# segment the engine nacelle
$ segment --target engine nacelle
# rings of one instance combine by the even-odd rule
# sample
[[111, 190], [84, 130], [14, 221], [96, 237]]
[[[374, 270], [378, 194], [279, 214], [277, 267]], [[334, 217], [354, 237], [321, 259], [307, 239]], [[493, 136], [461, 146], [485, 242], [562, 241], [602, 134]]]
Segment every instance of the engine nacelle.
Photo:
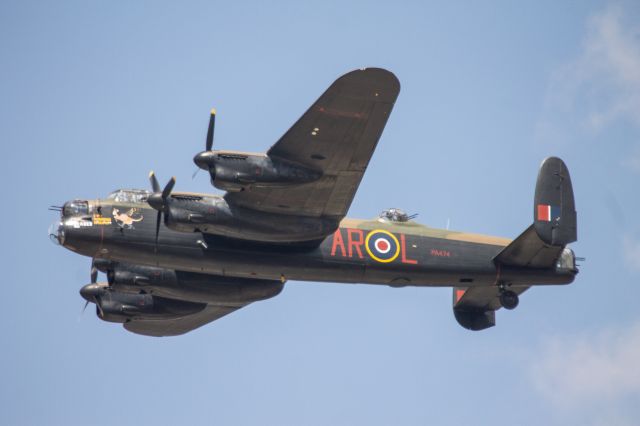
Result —
[[177, 280], [175, 271], [167, 269], [141, 265], [134, 265], [112, 264], [104, 269], [109, 283], [115, 290], [136, 291], [149, 286], [161, 286], [159, 287], [173, 286], [177, 284]]
[[174, 230], [184, 232], [202, 232], [237, 239], [244, 239], [263, 242], [285, 242], [308, 241], [321, 239], [335, 231], [339, 224], [338, 219], [275, 214], [260, 212], [228, 204], [224, 198], [209, 196], [194, 196], [175, 194], [169, 200], [169, 212], [165, 216], [165, 225]]
[[170, 319], [177, 318], [197, 313], [205, 308], [207, 304], [168, 299], [148, 294], [139, 294], [120, 292], [106, 288], [103, 292], [95, 298], [96, 308], [97, 314], [100, 319], [110, 322], [123, 323], [134, 318], [139, 319]]
[[219, 189], [234, 192], [238, 192], [253, 186], [258, 187], [280, 187], [303, 184], [317, 180], [321, 177], [323, 173], [283, 160], [270, 157], [265, 154], [237, 152], [233, 151], [205, 151], [198, 154], [194, 159], [197, 166], [209, 172], [212, 184]]
[[[96, 299], [103, 300], [105, 314], [116, 315], [135, 312], [142, 308], [146, 309], [156, 301], [151, 296], [157, 296], [167, 299], [177, 299], [189, 302], [240, 305], [274, 297], [281, 292], [284, 284], [278, 280], [270, 280], [217, 276], [192, 272], [178, 271], [148, 266], [118, 263], [102, 259], [95, 259], [94, 264], [102, 271], [107, 273], [109, 283], [99, 283], [86, 285], [81, 291], [84, 298], [95, 304]], [[115, 296], [108, 299], [107, 292]], [[113, 300], [117, 303], [106, 303]], [[142, 290], [145, 294], [140, 294]]]

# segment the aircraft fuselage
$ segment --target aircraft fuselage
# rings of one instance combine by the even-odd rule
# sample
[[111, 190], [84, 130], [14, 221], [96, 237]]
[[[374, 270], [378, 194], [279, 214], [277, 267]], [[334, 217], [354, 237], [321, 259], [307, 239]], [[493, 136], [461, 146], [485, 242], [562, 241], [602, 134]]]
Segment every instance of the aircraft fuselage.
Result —
[[411, 221], [397, 222], [376, 219], [372, 220], [344, 219], [336, 231], [318, 244], [275, 244], [236, 240], [198, 232], [181, 232], [170, 229], [161, 222], [157, 245], [155, 239], [157, 212], [144, 203], [120, 203], [108, 199], [89, 202], [89, 214], [63, 216], [57, 231], [62, 245], [77, 253], [98, 259], [216, 275], [243, 278], [378, 284], [394, 286], [488, 286], [503, 281], [518, 285], [537, 284], [564, 284], [572, 282], [577, 272], [572, 251], [563, 254], [554, 269], [513, 268], [498, 265], [492, 260], [511, 240], [502, 238], [429, 228]]

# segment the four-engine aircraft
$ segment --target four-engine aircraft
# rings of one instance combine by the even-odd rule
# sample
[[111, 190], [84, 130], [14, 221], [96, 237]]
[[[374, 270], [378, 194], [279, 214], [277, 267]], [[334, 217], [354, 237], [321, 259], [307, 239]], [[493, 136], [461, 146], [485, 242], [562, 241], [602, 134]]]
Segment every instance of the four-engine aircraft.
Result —
[[[565, 246], [577, 239], [576, 215], [571, 180], [566, 166], [559, 158], [546, 158], [540, 168], [534, 198], [534, 223], [514, 240], [425, 227], [399, 209], [389, 209], [371, 221], [345, 218], [401, 88], [395, 75], [383, 69], [371, 68], [350, 72], [337, 79], [289, 130], [265, 153], [213, 150], [215, 111], [211, 113], [205, 149], [194, 157], [195, 164], [209, 173], [212, 185], [227, 192], [223, 196], [173, 191], [176, 178], [171, 178], [163, 188], [151, 172], [151, 190], [119, 190], [102, 199], [69, 201], [59, 208], [61, 215], [49, 232], [53, 240], [72, 251], [92, 258], [90, 283], [79, 290], [83, 298], [96, 305], [97, 315], [103, 320], [123, 324], [127, 330], [147, 336], [181, 335], [253, 302], [277, 296], [287, 280], [378, 284], [392, 286], [453, 286], [453, 309], [456, 320], [466, 329], [481, 330], [495, 325], [495, 311], [501, 307], [512, 309], [518, 305], [519, 295], [532, 286], [571, 283], [578, 272], [573, 251]], [[107, 282], [97, 282], [98, 270], [106, 274]]]

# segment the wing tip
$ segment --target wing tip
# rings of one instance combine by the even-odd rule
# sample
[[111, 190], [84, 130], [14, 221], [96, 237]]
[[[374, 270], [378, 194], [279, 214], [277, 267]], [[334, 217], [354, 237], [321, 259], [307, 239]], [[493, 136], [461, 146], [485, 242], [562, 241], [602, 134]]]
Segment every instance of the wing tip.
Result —
[[350, 71], [338, 78], [335, 82], [346, 82], [351, 83], [356, 80], [361, 84], [374, 86], [380, 89], [385, 89], [389, 91], [390, 99], [393, 103], [399, 92], [401, 87], [400, 81], [394, 73], [386, 69], [377, 67], [365, 67]]

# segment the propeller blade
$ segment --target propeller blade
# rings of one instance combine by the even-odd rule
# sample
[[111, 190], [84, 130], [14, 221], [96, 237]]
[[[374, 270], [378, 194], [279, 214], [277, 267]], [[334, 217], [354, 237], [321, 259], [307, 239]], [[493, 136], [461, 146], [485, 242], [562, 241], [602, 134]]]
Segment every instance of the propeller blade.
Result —
[[85, 311], [89, 303], [89, 301], [87, 300], [81, 312], [81, 315], [84, 314]]
[[212, 108], [211, 112], [206, 142], [206, 151], [211, 151], [213, 143], [214, 132], [215, 128], [215, 122], [216, 110]]
[[91, 271], [91, 284], [95, 284], [97, 280], [98, 270], [92, 260]]
[[96, 307], [96, 311], [97, 311], [99, 317], [103, 318], [104, 317], [104, 313], [100, 304], [100, 302], [97, 296], [95, 297], [94, 298]]
[[197, 175], [200, 169], [201, 168], [196, 168], [196, 169], [192, 175], [192, 180], [195, 179], [195, 178]]
[[162, 213], [162, 211], [158, 211], [157, 216], [156, 225], [155, 244], [154, 249], [154, 253], [157, 253], [158, 242], [159, 234], [160, 224]]
[[153, 171], [151, 171], [149, 175], [149, 177], [154, 194], [155, 193], [161, 192], [161, 189], [157, 179]]
[[172, 191], [176, 181], [175, 177], [172, 177], [167, 184], [162, 192], [162, 198], [163, 202], [165, 201]]
[[156, 177], [152, 171], [149, 176], [152, 188], [154, 192], [148, 197], [147, 201], [151, 207], [158, 211], [156, 221], [155, 243], [154, 248], [154, 253], [157, 253], [159, 236], [160, 225], [162, 218], [162, 214], [168, 214], [168, 208], [167, 199], [171, 193], [176, 183], [176, 178], [172, 177], [167, 183], [165, 187], [161, 190]]

